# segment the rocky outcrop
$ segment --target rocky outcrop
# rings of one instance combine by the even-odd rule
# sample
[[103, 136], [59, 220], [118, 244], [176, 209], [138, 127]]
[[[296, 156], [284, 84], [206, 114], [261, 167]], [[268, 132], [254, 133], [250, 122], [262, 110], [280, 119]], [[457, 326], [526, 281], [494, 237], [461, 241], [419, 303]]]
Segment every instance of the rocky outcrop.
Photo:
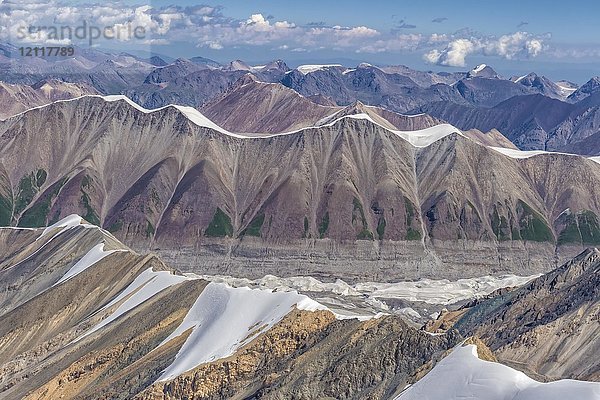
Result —
[[600, 252], [595, 249], [585, 251], [568, 263], [518, 289], [492, 298], [476, 305], [467, 311], [454, 326], [464, 334], [474, 333], [482, 338], [502, 361], [550, 379], [565, 377], [588, 380], [600, 380], [600, 365], [595, 355], [600, 350], [597, 338], [600, 331], [600, 294], [598, 290], [600, 286]]

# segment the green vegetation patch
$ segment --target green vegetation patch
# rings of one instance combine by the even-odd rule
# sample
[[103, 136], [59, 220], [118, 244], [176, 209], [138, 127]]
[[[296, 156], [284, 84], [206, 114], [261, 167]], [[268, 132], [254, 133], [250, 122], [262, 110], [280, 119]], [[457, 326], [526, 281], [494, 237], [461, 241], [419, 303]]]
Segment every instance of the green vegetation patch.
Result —
[[582, 240], [581, 233], [578, 226], [577, 218], [573, 213], [565, 217], [565, 227], [560, 233], [557, 240], [557, 244], [560, 245], [572, 243], [576, 243], [581, 244]]
[[303, 223], [304, 225], [304, 231], [302, 237], [305, 238], [309, 237], [310, 235], [308, 231], [309, 231], [309, 221], [307, 216], [305, 216], [304, 219]]
[[527, 204], [520, 199], [517, 204], [517, 211], [520, 216], [519, 223], [520, 229], [519, 234], [522, 240], [540, 242], [553, 242], [554, 238], [551, 230], [540, 214], [536, 212]]
[[35, 172], [31, 172], [30, 174], [23, 176], [19, 182], [16, 199], [14, 210], [14, 214], [20, 214], [31, 202], [41, 187], [45, 182], [47, 178], [47, 174], [45, 170], [39, 169]]
[[[51, 186], [47, 192], [43, 194], [41, 198], [20, 217], [18, 224], [19, 227], [39, 227], [46, 226], [48, 221], [48, 217], [53, 201], [58, 195], [60, 191], [68, 179], [65, 177], [58, 182]], [[41, 176], [42, 177], [41, 181], [45, 181], [46, 177], [44, 173], [40, 175], [38, 171], [37, 177]]]
[[406, 212], [406, 220], [407, 230], [405, 240], [411, 241], [414, 240], [421, 240], [422, 236], [420, 230], [416, 229], [412, 226], [416, 213], [415, 207], [413, 203], [404, 195], [404, 200]]
[[13, 206], [13, 202], [12, 198], [5, 197], [0, 195], [0, 226], [10, 226], [12, 218]]
[[600, 226], [598, 216], [593, 212], [589, 210], [585, 210], [575, 214], [566, 215], [565, 224], [565, 228], [560, 233], [557, 242], [559, 245], [572, 243], [588, 245], [596, 245], [600, 244]]
[[147, 224], [145, 232], [146, 237], [148, 238], [154, 235], [155, 233], [155, 229], [153, 225], [150, 221], [147, 220]]
[[119, 219], [118, 219], [109, 226], [108, 229], [109, 232], [114, 233], [120, 231], [123, 227], [123, 221]]
[[511, 233], [510, 235], [511, 230], [507, 218], [504, 216], [499, 214], [497, 206], [495, 204], [494, 210], [491, 216], [491, 224], [492, 230], [495, 235], [499, 241], [504, 241], [511, 240]]
[[357, 235], [357, 239], [362, 240], [374, 240], [374, 235], [368, 228], [367, 220], [366, 220], [363, 207], [359, 199], [355, 197], [353, 199], [353, 204], [352, 223], [354, 224], [359, 216], [362, 227], [361, 231]]
[[407, 230], [406, 236], [406, 240], [412, 241], [413, 240], [421, 240], [422, 236], [420, 231], [416, 230], [411, 227], [410, 226]]
[[264, 213], [263, 213], [254, 217], [254, 218], [250, 223], [246, 229], [242, 232], [242, 236], [246, 235], [250, 236], [261, 237], [261, 229], [265, 219], [265, 217]]
[[233, 228], [230, 217], [219, 208], [217, 207], [216, 211], [210, 223], [205, 232], [205, 236], [210, 237], [224, 237], [229, 236], [230, 238], [233, 234]]
[[93, 208], [91, 204], [91, 200], [89, 194], [84, 190], [91, 187], [91, 182], [90, 184], [91, 178], [85, 176], [82, 180], [81, 184], [80, 189], [82, 195], [80, 200], [83, 208], [85, 211], [84, 219], [94, 225], [100, 226], [100, 219], [98, 214]]
[[321, 222], [319, 225], [318, 231], [319, 231], [320, 238], [324, 237], [328, 230], [329, 224], [329, 214], [327, 210], [321, 220]]
[[577, 214], [579, 229], [583, 243], [587, 245], [587, 244], [596, 245], [600, 244], [600, 226], [599, 222], [598, 217], [595, 213], [589, 210], [585, 210]]
[[383, 240], [385, 232], [386, 222], [386, 221], [383, 215], [379, 218], [378, 223], [376, 230], [379, 240]]

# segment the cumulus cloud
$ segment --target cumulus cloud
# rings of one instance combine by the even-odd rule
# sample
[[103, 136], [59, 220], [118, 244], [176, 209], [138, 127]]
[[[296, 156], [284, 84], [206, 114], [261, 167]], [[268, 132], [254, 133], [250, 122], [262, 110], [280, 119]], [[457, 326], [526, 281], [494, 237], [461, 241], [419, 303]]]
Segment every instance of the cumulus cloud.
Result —
[[426, 40], [422, 34], [396, 34], [394, 36], [372, 41], [364, 45], [359, 47], [356, 51], [360, 53], [376, 53], [391, 52], [414, 51], [423, 46], [426, 42]]
[[[422, 52], [425, 60], [434, 64], [453, 66], [464, 66], [469, 56], [473, 54], [496, 56], [511, 59], [537, 56], [548, 49], [545, 37], [539, 37], [521, 31], [497, 37], [487, 37], [469, 29], [464, 29], [458, 32], [425, 34], [407, 31], [416, 26], [393, 16], [396, 28], [389, 32], [383, 32], [365, 25], [353, 26], [331, 25], [318, 20], [304, 25], [299, 25], [292, 21], [257, 12], [240, 19], [226, 16], [222, 7], [205, 5], [189, 6], [174, 5], [161, 7], [148, 5], [129, 6], [119, 0], [76, 5], [65, 0], [0, 0], [0, 41], [13, 41], [19, 28], [31, 26], [67, 25], [76, 26], [84, 22], [100, 27], [109, 27], [131, 33], [134, 27], [144, 28], [145, 35], [142, 39], [129, 35], [121, 36], [119, 40], [144, 45], [164, 45], [176, 42], [190, 43], [201, 48], [216, 50], [237, 47], [260, 46], [289, 51], [314, 51], [319, 50], [348, 51], [364, 53], [403, 52]], [[437, 17], [431, 22], [440, 23], [447, 21], [447, 17]], [[54, 40], [48, 36], [42, 40]]]
[[[479, 38], [475, 37], [463, 38], [455, 38], [449, 41], [442, 50], [435, 48], [424, 54], [423, 59], [427, 62], [440, 65], [458, 67], [464, 67], [468, 56], [474, 54], [480, 54], [488, 56], [498, 56], [510, 60], [520, 58], [537, 57], [544, 49], [544, 38], [536, 37], [526, 32], [516, 32], [511, 34], [503, 35], [499, 37], [487, 37]], [[439, 35], [434, 38], [432, 34], [431, 38], [440, 41]]]
[[[132, 32], [135, 27], [143, 28], [145, 33], [142, 44], [166, 44], [179, 41], [193, 43], [197, 46], [217, 50], [227, 47], [268, 45], [275, 46], [286, 45], [290, 48], [306, 49], [317, 48], [346, 49], [359, 46], [380, 34], [377, 30], [366, 26], [329, 26], [321, 22], [299, 27], [294, 22], [277, 19], [271, 15], [253, 13], [245, 19], [237, 19], [225, 16], [222, 7], [214, 7], [203, 5], [185, 7], [181, 6], [155, 7], [149, 5], [127, 6], [119, 2], [74, 5], [63, 0], [30, 0], [26, 2], [14, 0], [11, 2], [0, 2], [0, 40], [11, 41], [17, 38], [17, 30], [24, 27], [35, 26], [67, 25], [76, 26], [84, 21], [88, 24], [100, 27], [110, 27], [121, 32]], [[125, 42], [133, 39], [132, 35], [124, 35], [119, 38]]]

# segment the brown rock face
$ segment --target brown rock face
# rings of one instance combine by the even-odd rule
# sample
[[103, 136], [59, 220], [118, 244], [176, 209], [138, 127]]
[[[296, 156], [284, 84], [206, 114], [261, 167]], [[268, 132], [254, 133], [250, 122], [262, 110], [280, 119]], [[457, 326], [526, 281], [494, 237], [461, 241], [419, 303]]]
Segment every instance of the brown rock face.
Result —
[[438, 125], [441, 121], [425, 114], [410, 116], [399, 114], [379, 107], [367, 106], [358, 101], [346, 107], [319, 104], [322, 99], [318, 98], [314, 101], [281, 84], [260, 82], [250, 74], [242, 78], [225, 93], [216, 99], [201, 107], [202, 113], [219, 125], [233, 132], [256, 133], [283, 133], [313, 126], [320, 126], [346, 116], [361, 114], [366, 114], [377, 123], [388, 128], [409, 131], [422, 129]]
[[482, 338], [491, 348], [500, 360], [532, 372], [534, 376], [543, 375], [547, 380], [567, 377], [588, 380], [600, 380], [600, 364], [596, 356], [600, 350], [600, 343], [597, 338], [600, 333], [600, 280], [600, 251], [595, 250], [587, 250], [568, 263], [519, 289], [501, 295], [478, 304], [471, 308], [455, 325], [463, 334], [474, 333]]
[[377, 399], [386, 399], [405, 386], [416, 370], [432, 358], [439, 355], [456, 343], [459, 338], [453, 331], [446, 336], [434, 337], [415, 330], [395, 316], [366, 322], [350, 321], [334, 321], [329, 313], [294, 312], [274, 328], [235, 355], [224, 360], [202, 366], [171, 381], [163, 383], [156, 383], [137, 397], [144, 399], [164, 399], [199, 398], [214, 399], [247, 398], [281, 399], [298, 398]]

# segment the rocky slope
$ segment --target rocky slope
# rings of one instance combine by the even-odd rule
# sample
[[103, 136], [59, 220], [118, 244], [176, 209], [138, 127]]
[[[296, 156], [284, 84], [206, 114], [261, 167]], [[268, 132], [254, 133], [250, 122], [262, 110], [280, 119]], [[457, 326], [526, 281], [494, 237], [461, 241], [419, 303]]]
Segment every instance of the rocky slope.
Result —
[[305, 127], [314, 126], [317, 122], [341, 109], [341, 107], [330, 107], [317, 104], [281, 84], [260, 82], [251, 74], [247, 74], [238, 81], [223, 95], [200, 108], [201, 112], [216, 123], [226, 129], [232, 131], [251, 133], [255, 132], [272, 133], [278, 133], [291, 131]]
[[96, 90], [87, 84], [71, 83], [54, 80], [43, 80], [32, 85], [14, 84], [9, 84], [0, 82], [0, 119], [5, 119], [31, 108], [47, 104], [54, 101], [74, 98], [92, 94], [99, 94]]
[[479, 335], [492, 349], [501, 361], [514, 365], [534, 375], [552, 379], [563, 377], [596, 381], [600, 380], [600, 364], [596, 356], [600, 350], [598, 338], [600, 331], [600, 252], [594, 248], [585, 251], [572, 260], [555, 270], [514, 291], [502, 294], [480, 303], [469, 309], [454, 326], [465, 334], [471, 333]]
[[0, 397], [32, 399], [76, 398], [80, 399], [119, 398], [161, 399], [188, 398], [224, 399], [241, 397], [274, 399], [295, 398], [388, 399], [413, 380], [416, 371], [457, 343], [460, 338], [455, 332], [440, 336], [432, 336], [414, 329], [394, 315], [373, 319], [341, 319], [320, 304], [298, 293], [232, 287], [178, 274], [152, 255], [139, 255], [120, 243], [110, 234], [72, 215], [47, 229], [0, 228]]
[[282, 133], [309, 127], [326, 125], [337, 119], [358, 114], [366, 114], [378, 124], [390, 129], [394, 129], [410, 131], [428, 128], [438, 125], [442, 122], [427, 115], [409, 116], [395, 113], [382, 108], [364, 105], [359, 101], [345, 107], [319, 105], [283, 85], [276, 83], [259, 82], [253, 75], [247, 74], [236, 83], [220, 97], [199, 109], [207, 117], [224, 128], [233, 132], [254, 133]]
[[598, 134], [600, 127], [600, 95], [596, 94], [590, 96], [577, 103], [573, 104], [538, 94], [513, 97], [491, 108], [473, 107], [475, 106], [440, 102], [428, 104], [412, 112], [425, 113], [449, 122], [462, 129], [478, 129], [484, 131], [496, 129], [504, 134], [521, 149], [528, 150], [573, 151], [579, 154], [590, 155], [589, 145], [593, 135]]
[[[1, 205], [0, 222], [5, 225], [41, 226], [74, 212], [112, 232], [133, 247], [159, 249], [168, 260], [185, 269], [191, 266], [198, 255], [204, 255], [204, 267], [217, 271], [230, 267], [234, 272], [258, 261], [260, 267], [255, 272], [247, 271], [252, 277], [263, 276], [281, 260], [296, 274], [307, 268], [320, 271], [325, 275], [368, 276], [385, 272], [389, 279], [410, 276], [479, 276], [493, 270], [526, 274], [549, 269], [557, 257], [562, 260], [599, 240], [600, 165], [583, 157], [555, 154], [502, 153], [476, 142], [447, 124], [420, 131], [405, 132], [386, 129], [364, 114], [342, 117], [322, 126], [290, 134], [252, 138], [222, 130], [193, 109], [171, 107], [153, 112], [140, 110], [121, 98], [88, 97], [35, 109], [0, 124], [0, 183]], [[373, 269], [352, 266], [358, 261], [373, 262]], [[464, 250], [469, 252], [472, 263], [464, 263]]]

